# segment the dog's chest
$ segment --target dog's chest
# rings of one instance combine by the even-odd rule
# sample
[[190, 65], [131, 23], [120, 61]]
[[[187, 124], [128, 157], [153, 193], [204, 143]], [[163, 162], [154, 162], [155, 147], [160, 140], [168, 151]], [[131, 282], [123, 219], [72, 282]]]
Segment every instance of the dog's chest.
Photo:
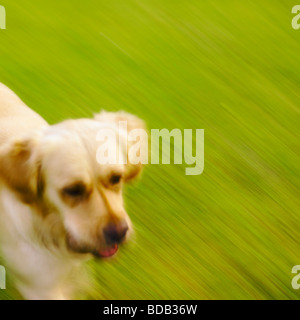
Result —
[[0, 189], [0, 246], [2, 254], [9, 271], [13, 272], [16, 278], [26, 282], [30, 281], [32, 285], [36, 285], [46, 287], [52, 286], [56, 282], [61, 280], [72, 268], [72, 264], [67, 260], [55, 255], [34, 241], [34, 232], [32, 222], [32, 213], [29, 207], [17, 201], [15, 196], [8, 190], [4, 188]]

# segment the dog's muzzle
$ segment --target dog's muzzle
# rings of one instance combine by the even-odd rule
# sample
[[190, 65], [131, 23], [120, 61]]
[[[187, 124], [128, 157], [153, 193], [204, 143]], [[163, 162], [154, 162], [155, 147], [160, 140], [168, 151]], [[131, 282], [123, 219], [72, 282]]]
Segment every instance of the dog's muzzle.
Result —
[[129, 228], [126, 221], [122, 221], [117, 223], [110, 223], [105, 226], [101, 232], [101, 236], [97, 243], [93, 246], [84, 244], [82, 244], [74, 237], [69, 233], [67, 235], [67, 247], [73, 252], [81, 254], [92, 254], [97, 257], [107, 258], [112, 256], [118, 251], [119, 245], [123, 242], [126, 237]]

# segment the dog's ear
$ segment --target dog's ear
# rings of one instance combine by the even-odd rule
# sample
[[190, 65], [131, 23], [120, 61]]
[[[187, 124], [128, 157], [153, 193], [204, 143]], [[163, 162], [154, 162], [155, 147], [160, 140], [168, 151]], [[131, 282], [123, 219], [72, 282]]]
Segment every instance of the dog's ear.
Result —
[[36, 157], [35, 150], [37, 142], [34, 138], [27, 138], [7, 143], [0, 148], [0, 179], [3, 179], [4, 183], [21, 197], [21, 200], [26, 203], [31, 203], [36, 199], [38, 185], [39, 167]]
[[[139, 137], [138, 150], [133, 150], [140, 154], [143, 153], [148, 159], [148, 137], [146, 131], [146, 126], [143, 120], [134, 115], [123, 111], [115, 112], [109, 112], [103, 111], [99, 113], [94, 115], [94, 120], [105, 123], [110, 123], [115, 125], [117, 129], [120, 128], [118, 133], [121, 137], [126, 139], [123, 144], [127, 146], [126, 154], [127, 160], [125, 171], [125, 181], [128, 181], [138, 176], [142, 169], [143, 165], [141, 161], [133, 164], [130, 160], [130, 149], [135, 143], [134, 139], [135, 133], [142, 133]], [[123, 129], [124, 122], [126, 125], [126, 133]], [[123, 126], [119, 126], [121, 122]]]

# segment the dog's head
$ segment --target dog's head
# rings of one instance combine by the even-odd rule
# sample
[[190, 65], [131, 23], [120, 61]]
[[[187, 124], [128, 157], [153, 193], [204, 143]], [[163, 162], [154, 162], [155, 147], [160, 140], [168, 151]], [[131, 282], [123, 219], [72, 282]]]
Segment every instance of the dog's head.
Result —
[[[58, 237], [52, 242], [60, 245], [65, 244], [69, 251], [76, 253], [91, 253], [99, 257], [105, 257], [113, 255], [118, 250], [118, 245], [128, 237], [132, 228], [130, 220], [124, 208], [122, 193], [124, 183], [136, 177], [141, 170], [141, 163], [133, 164], [127, 161], [128, 149], [132, 143], [127, 141], [127, 135], [132, 129], [144, 129], [144, 123], [136, 117], [126, 113], [104, 113], [97, 114], [94, 119], [68, 120], [56, 125], [50, 126], [34, 134], [9, 143], [0, 149], [0, 176], [9, 188], [15, 192], [21, 201], [32, 207], [47, 227], [47, 223], [51, 224], [52, 237]], [[106, 129], [116, 134], [116, 144], [112, 146], [119, 160], [100, 165], [97, 153], [107, 140], [99, 138], [99, 133]], [[127, 121], [127, 131], [119, 130], [118, 121]]]

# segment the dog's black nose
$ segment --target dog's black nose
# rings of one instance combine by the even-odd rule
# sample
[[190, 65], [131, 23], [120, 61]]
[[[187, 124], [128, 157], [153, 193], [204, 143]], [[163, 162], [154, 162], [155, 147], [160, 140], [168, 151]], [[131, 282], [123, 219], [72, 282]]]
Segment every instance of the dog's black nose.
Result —
[[128, 224], [124, 221], [117, 223], [111, 223], [106, 226], [103, 230], [104, 235], [105, 239], [108, 244], [115, 243], [120, 243], [125, 237], [128, 230]]

